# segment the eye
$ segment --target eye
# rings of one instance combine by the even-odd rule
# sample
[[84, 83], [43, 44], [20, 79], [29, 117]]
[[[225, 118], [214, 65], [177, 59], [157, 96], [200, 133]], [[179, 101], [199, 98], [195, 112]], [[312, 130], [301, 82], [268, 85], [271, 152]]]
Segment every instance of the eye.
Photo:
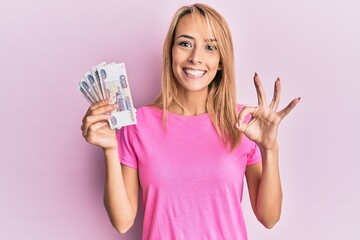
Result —
[[217, 47], [214, 45], [207, 45], [205, 48], [206, 50], [211, 51], [217, 51]]
[[177, 45], [184, 47], [191, 47], [191, 43], [183, 41], [181, 42]]

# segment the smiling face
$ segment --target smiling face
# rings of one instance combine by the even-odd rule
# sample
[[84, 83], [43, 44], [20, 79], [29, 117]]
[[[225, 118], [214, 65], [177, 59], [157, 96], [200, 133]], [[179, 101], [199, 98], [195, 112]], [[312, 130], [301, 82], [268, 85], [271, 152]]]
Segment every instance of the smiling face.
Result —
[[189, 13], [181, 18], [177, 25], [174, 37], [174, 43], [172, 49], [172, 70], [177, 81], [178, 81], [179, 93], [186, 93], [193, 92], [207, 94], [208, 90], [208, 85], [211, 83], [220, 67], [220, 55], [216, 46], [216, 40], [213, 36], [213, 33], [206, 28], [204, 20], [202, 17], [196, 16], [195, 20]]

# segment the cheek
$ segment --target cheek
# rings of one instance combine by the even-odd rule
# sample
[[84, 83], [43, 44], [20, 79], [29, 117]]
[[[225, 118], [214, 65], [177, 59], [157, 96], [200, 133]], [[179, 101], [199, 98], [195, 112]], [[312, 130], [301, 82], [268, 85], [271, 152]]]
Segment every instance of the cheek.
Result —
[[212, 68], [217, 71], [218, 69], [219, 71], [220, 65], [219, 59], [217, 59], [213, 61], [212, 64]]
[[219, 69], [218, 68], [220, 64], [220, 56], [216, 54], [213, 55], [208, 58], [209, 62], [209, 65], [213, 68]]
[[172, 64], [171, 68], [172, 72], [175, 77], [177, 76], [176, 67], [173, 61]]
[[172, 59], [171, 63], [172, 61], [172, 66], [176, 65], [178, 61], [178, 55], [176, 50], [172, 50], [172, 57], [171, 61]]
[[176, 64], [179, 64], [182, 60], [183, 62], [184, 56], [183, 52], [179, 51], [175, 49], [173, 49], [172, 52], [172, 62]]
[[171, 64], [171, 68], [173, 72], [174, 73], [175, 73], [176, 65], [176, 54], [174, 49], [172, 49]]

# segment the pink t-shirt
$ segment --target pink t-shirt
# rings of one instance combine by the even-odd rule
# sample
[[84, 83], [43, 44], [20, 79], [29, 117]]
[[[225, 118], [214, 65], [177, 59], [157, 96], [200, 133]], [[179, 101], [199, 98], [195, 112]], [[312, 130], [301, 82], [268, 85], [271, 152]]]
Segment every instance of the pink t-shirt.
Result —
[[144, 219], [143, 228], [143, 239], [164, 240], [174, 239], [179, 240], [207, 239], [212, 240], [228, 239], [247, 240], [247, 235], [241, 206], [244, 174], [247, 166], [261, 161], [260, 152], [256, 144], [243, 135], [241, 144], [232, 153], [224, 145], [213, 126], [208, 114], [189, 117], [168, 113], [167, 128], [163, 129], [162, 110], [152, 107], [142, 107], [137, 110], [137, 125], [124, 127], [118, 132], [119, 154], [121, 163], [130, 167], [138, 169], [140, 182], [143, 192]]

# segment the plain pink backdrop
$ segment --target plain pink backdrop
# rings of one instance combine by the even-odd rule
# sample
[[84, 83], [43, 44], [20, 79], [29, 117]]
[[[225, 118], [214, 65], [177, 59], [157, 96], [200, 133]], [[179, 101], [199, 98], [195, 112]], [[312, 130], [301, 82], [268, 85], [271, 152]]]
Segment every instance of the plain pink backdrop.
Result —
[[[177, 8], [192, 1], [117, 1], [113, 0], [91, 1], [0, 0], [0, 36], [1, 102], [0, 185], [0, 239], [50, 239], [54, 240], [101, 239], [141, 239], [141, 212], [133, 229], [121, 237], [111, 226], [102, 204], [104, 169], [102, 150], [83, 141], [80, 130], [81, 120], [88, 106], [76, 88], [83, 73], [90, 67], [102, 61], [126, 63], [134, 100], [137, 107], [150, 103], [159, 90], [162, 45], [171, 17]], [[243, 204], [250, 239], [296, 240], [311, 239], [359, 239], [358, 229], [360, 220], [359, 161], [358, 153], [360, 86], [360, 18], [358, 1], [309, 1], [255, 1], [205, 1], [220, 11], [227, 20], [232, 30], [235, 45], [238, 101], [242, 103], [256, 105], [256, 95], [251, 79], [255, 70], [259, 73], [270, 100], [274, 78], [281, 76], [283, 86], [281, 108], [294, 97], [302, 96], [301, 102], [282, 124], [279, 133], [281, 172], [284, 195], [283, 213], [280, 222], [271, 230], [264, 229], [257, 221], [251, 211], [246, 190]]]

